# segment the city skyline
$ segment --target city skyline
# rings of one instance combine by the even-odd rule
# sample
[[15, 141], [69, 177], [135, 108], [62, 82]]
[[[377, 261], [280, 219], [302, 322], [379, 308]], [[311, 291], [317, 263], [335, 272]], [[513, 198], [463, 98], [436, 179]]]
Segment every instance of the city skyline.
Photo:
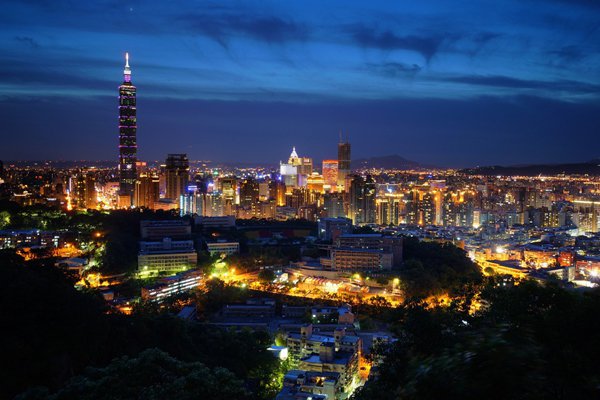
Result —
[[218, 5], [200, 2], [176, 9], [157, 4], [112, 5], [9, 3], [3, 21], [2, 105], [0, 113], [7, 135], [0, 158], [21, 160], [110, 159], [114, 146], [114, 91], [125, 51], [131, 52], [139, 88], [140, 159], [159, 160], [169, 153], [187, 153], [190, 158], [230, 162], [280, 161], [293, 145], [316, 160], [334, 158], [338, 132], [344, 130], [355, 147], [354, 159], [395, 154], [421, 163], [443, 167], [573, 162], [590, 160], [600, 156], [593, 145], [600, 120], [598, 73], [600, 9], [590, 2], [532, 1], [506, 3], [502, 11], [464, 1], [454, 8], [432, 0], [423, 4], [349, 4], [343, 9], [333, 2], [319, 14], [307, 4]]

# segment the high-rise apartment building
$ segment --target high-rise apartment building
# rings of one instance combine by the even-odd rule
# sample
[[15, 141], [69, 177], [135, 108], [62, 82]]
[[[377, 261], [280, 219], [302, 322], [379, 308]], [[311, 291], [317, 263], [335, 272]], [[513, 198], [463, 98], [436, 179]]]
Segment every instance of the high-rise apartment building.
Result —
[[86, 208], [96, 208], [98, 204], [97, 198], [96, 181], [96, 177], [94, 173], [88, 172], [85, 177], [85, 200]]
[[97, 193], [95, 185], [96, 181], [94, 173], [84, 170], [77, 174], [74, 180], [74, 206], [79, 209], [88, 209], [97, 207]]
[[241, 182], [239, 194], [240, 198], [239, 204], [243, 207], [251, 207], [255, 203], [259, 202], [259, 184], [254, 178], [248, 178]]
[[180, 202], [179, 207], [181, 216], [190, 215], [202, 215], [203, 211], [204, 202], [204, 198], [205, 194], [200, 191], [196, 185], [190, 185], [187, 189], [187, 193], [181, 196], [180, 197]]
[[286, 188], [285, 183], [277, 179], [269, 181], [269, 199], [274, 200], [277, 206], [281, 206], [285, 205], [285, 196]]
[[376, 222], [380, 225], [398, 225], [400, 221], [400, 215], [402, 200], [402, 196], [397, 194], [390, 194], [381, 197], [377, 199], [376, 203], [377, 211], [377, 220]]
[[355, 225], [364, 224], [371, 224], [376, 222], [376, 184], [372, 177], [369, 174], [365, 179], [361, 176], [357, 175], [351, 180], [349, 205], [350, 217]]
[[326, 193], [323, 197], [323, 211], [327, 217], [332, 218], [346, 217], [346, 214], [344, 204], [344, 198], [342, 193]]
[[186, 154], [168, 154], [166, 161], [165, 171], [166, 181], [166, 189], [165, 198], [179, 201], [180, 196], [186, 193], [187, 186], [189, 182], [189, 162]]
[[128, 53], [126, 53], [126, 62], [124, 72], [124, 81], [119, 87], [119, 193], [120, 199], [119, 204], [132, 206], [134, 199], [134, 193], [137, 176], [136, 170], [137, 154], [137, 130], [136, 107], [136, 88], [131, 81], [131, 72]]
[[218, 178], [217, 185], [217, 189], [222, 195], [225, 203], [231, 205], [238, 203], [238, 179], [234, 176], [224, 176]]

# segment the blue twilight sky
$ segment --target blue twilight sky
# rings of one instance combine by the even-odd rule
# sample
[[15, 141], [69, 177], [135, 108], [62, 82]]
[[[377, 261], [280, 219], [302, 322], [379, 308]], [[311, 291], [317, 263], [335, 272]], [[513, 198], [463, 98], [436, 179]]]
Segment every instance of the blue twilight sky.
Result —
[[273, 1], [210, 1], [4, 0], [0, 17], [0, 159], [117, 159], [117, 88], [121, 81], [125, 50], [130, 52], [133, 82], [138, 88], [139, 158], [150, 160], [164, 159], [167, 152], [187, 152], [192, 159], [275, 162], [287, 158], [293, 144], [300, 154], [318, 159], [335, 157], [339, 129], [346, 131], [353, 145], [353, 158], [395, 154], [427, 164], [450, 166], [579, 161], [600, 157], [600, 0], [565, 0]]

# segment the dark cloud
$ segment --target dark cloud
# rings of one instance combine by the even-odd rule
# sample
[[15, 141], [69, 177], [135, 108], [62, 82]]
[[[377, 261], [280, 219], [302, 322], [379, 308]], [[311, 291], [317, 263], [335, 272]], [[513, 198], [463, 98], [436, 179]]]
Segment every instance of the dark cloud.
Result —
[[33, 64], [21, 63], [13, 60], [0, 58], [0, 75], [4, 84], [11, 84], [17, 87], [22, 87], [33, 86], [38, 88], [43, 87], [68, 88], [79, 88], [83, 90], [109, 90], [115, 87], [115, 82], [102, 80], [92, 76], [88, 77], [82, 77], [75, 74], [66, 73], [64, 68], [59, 68], [55, 69], [51, 66], [45, 66], [32, 63]]
[[470, 76], [464, 76], [445, 78], [444, 81], [473, 85], [477, 85], [504, 88], [517, 89], [530, 89], [554, 91], [561, 91], [582, 94], [587, 94], [600, 93], [600, 85], [591, 84], [583, 82], [568, 80], [558, 80], [552, 81], [530, 80], [520, 79], [504, 76], [493, 76], [474, 75]]
[[362, 25], [355, 25], [347, 29], [355, 42], [362, 46], [375, 48], [385, 50], [407, 50], [414, 51], [422, 55], [428, 63], [437, 52], [444, 41], [443, 36], [425, 36], [411, 35], [401, 36], [390, 30], [386, 30], [380, 31], [376, 29]]
[[260, 16], [238, 15], [227, 14], [223, 15], [209, 14], [189, 14], [176, 18], [180, 21], [184, 21], [185, 24], [196, 33], [205, 35], [213, 39], [225, 47], [228, 47], [229, 40], [233, 36], [247, 36], [256, 40], [271, 43], [281, 43], [293, 41], [303, 41], [307, 39], [309, 35], [308, 26], [297, 23], [289, 19], [273, 16]]
[[565, 63], [569, 64], [578, 62], [584, 59], [586, 55], [580, 47], [573, 45], [564, 46], [557, 50], [553, 50], [546, 52], [551, 56], [553, 56], [558, 63]]
[[422, 70], [422, 66], [415, 64], [410, 64], [395, 62], [388, 62], [379, 64], [371, 63], [366, 64], [367, 69], [379, 75], [391, 78], [413, 77]]
[[596, 0], [532, 0], [539, 3], [554, 3], [561, 4], [567, 6], [574, 6], [574, 5], [583, 7], [588, 8], [600, 8], [600, 2]]
[[481, 32], [472, 36], [472, 40], [477, 44], [480, 45], [484, 45], [491, 41], [492, 40], [497, 38], [501, 36], [501, 34], [492, 32]]
[[32, 38], [31, 37], [23, 36], [16, 36], [15, 35], [14, 40], [31, 48], [36, 49], [40, 47], [39, 43]]
[[472, 57], [480, 53], [486, 45], [496, 39], [502, 36], [500, 33], [488, 32], [481, 32], [476, 34], [467, 36], [467, 37], [470, 42], [467, 49], [463, 50]]

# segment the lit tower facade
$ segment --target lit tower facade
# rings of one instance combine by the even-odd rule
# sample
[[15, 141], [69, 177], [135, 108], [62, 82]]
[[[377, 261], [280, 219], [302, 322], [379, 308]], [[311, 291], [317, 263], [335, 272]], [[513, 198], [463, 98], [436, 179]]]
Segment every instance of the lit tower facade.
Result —
[[334, 191], [337, 185], [338, 175], [338, 160], [322, 160], [322, 173], [324, 180], [324, 184], [328, 186], [330, 191]]
[[135, 187], [137, 176], [136, 168], [137, 156], [137, 141], [136, 134], [137, 130], [136, 107], [136, 88], [131, 81], [131, 72], [128, 53], [126, 53], [126, 62], [124, 72], [124, 82], [119, 87], [119, 198], [119, 206], [129, 206], [133, 205]]

